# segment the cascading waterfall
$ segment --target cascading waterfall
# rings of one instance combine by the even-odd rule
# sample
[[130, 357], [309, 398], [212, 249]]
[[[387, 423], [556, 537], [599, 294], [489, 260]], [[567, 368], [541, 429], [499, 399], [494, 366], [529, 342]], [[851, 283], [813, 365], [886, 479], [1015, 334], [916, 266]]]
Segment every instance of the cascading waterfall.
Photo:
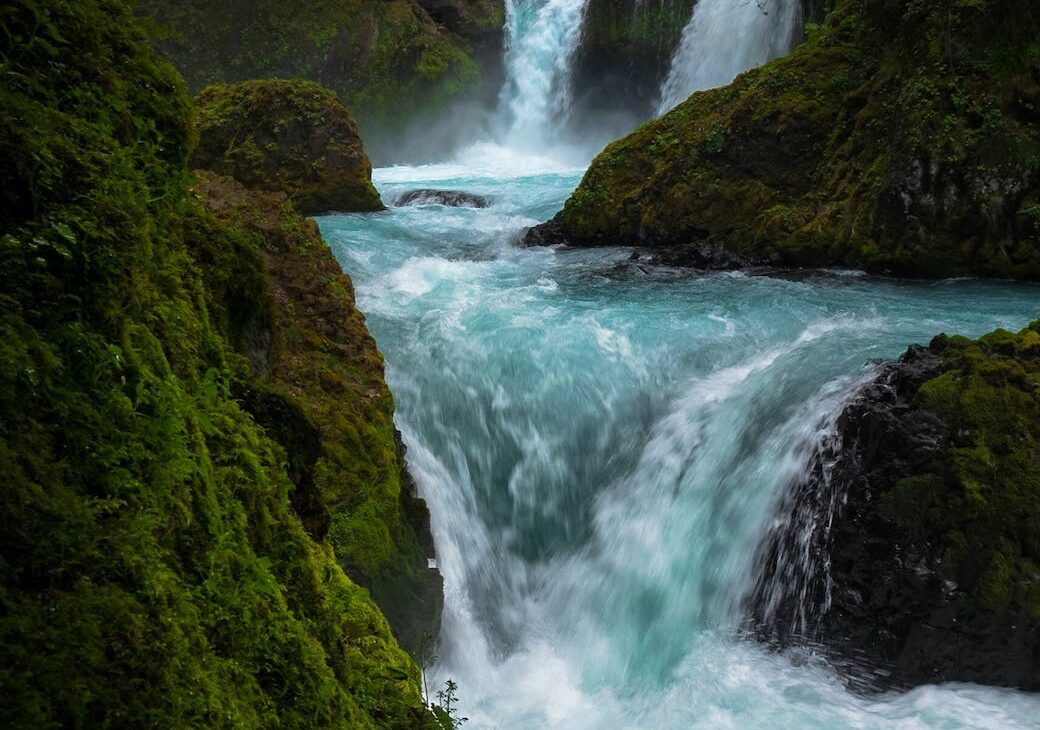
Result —
[[[793, 486], [802, 482], [833, 431], [832, 424], [872, 358], [897, 356], [908, 344], [945, 330], [977, 335], [999, 326], [1016, 328], [1035, 314], [1036, 287], [973, 281], [914, 283], [875, 280], [841, 271], [791, 279], [721, 274], [694, 276], [632, 264], [628, 251], [520, 249], [512, 245], [519, 230], [556, 212], [581, 175], [473, 170], [456, 165], [376, 170], [375, 179], [386, 200], [414, 187], [458, 187], [489, 198], [488, 209], [456, 209], [433, 205], [392, 209], [378, 215], [321, 218], [323, 234], [355, 281], [360, 305], [383, 352], [412, 471], [429, 505], [446, 594], [438, 663], [428, 670], [431, 688], [449, 677], [457, 681], [467, 728], [598, 730], [621, 728], [885, 728], [1029, 728], [1040, 715], [1040, 696], [958, 684], [872, 697], [856, 696], [822, 660], [774, 652], [741, 637], [747, 599], [761, 571], [759, 547]], [[803, 545], [783, 559], [794, 564], [806, 557]]]
[[802, 13], [800, 0], [699, 0], [695, 6], [690, 21], [684, 30], [679, 46], [673, 57], [668, 75], [662, 85], [657, 111], [658, 115], [664, 114], [694, 92], [727, 84], [740, 73], [760, 65], [787, 52], [800, 32]]
[[582, 18], [587, 0], [506, 0], [506, 33], [507, 37], [506, 60], [507, 78], [500, 103], [504, 126], [504, 140], [511, 145], [524, 148], [538, 148], [558, 136], [554, 130], [563, 120], [570, 107], [570, 62], [580, 39]]

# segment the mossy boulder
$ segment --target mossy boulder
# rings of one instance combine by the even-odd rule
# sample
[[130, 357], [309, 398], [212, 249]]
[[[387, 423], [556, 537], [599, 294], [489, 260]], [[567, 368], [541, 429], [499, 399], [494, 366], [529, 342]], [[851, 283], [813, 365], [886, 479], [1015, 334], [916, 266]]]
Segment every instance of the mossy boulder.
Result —
[[[763, 574], [750, 604], [760, 636], [787, 643], [807, 640], [821, 645], [872, 683], [899, 685], [963, 681], [1040, 689], [1040, 321], [1017, 333], [998, 330], [977, 340], [939, 335], [927, 348], [914, 346], [898, 361], [881, 365], [876, 380], [855, 396], [840, 417], [835, 438], [818, 450], [807, 478], [794, 489], [763, 552]], [[823, 569], [803, 571], [806, 553]], [[817, 525], [807, 537], [805, 525]]]
[[213, 84], [272, 78], [306, 78], [333, 90], [359, 122], [369, 149], [382, 159], [396, 159], [405, 130], [414, 122], [429, 130], [432, 118], [459, 100], [493, 99], [500, 86], [504, 19], [504, 0], [226, 0], [140, 0], [136, 11], [150, 22], [156, 47], [180, 70], [193, 93]]
[[706, 241], [759, 262], [795, 266], [836, 265], [897, 274], [928, 276], [975, 275], [1039, 279], [1040, 273], [1040, 23], [1035, 6], [1025, 0], [976, 0], [939, 5], [901, 0], [838, 0], [822, 26], [813, 26], [807, 40], [789, 56], [742, 75], [727, 87], [694, 94], [671, 112], [607, 147], [595, 160], [555, 221], [556, 234], [542, 237], [584, 245], [625, 244], [693, 251], [690, 259], [698, 261], [697, 245]]
[[191, 166], [233, 177], [248, 188], [286, 193], [300, 211], [306, 214], [318, 214], [333, 211], [369, 211], [382, 209], [380, 198], [371, 181], [371, 164], [366, 154], [355, 123], [336, 96], [316, 83], [303, 80], [255, 80], [235, 84], [211, 86], [203, 90], [196, 99], [199, 141], [191, 157]]
[[[263, 301], [271, 286], [263, 254], [268, 239], [294, 241], [307, 220], [287, 215], [269, 237], [219, 217], [191, 195], [187, 161], [194, 138], [190, 100], [175, 70], [155, 57], [128, 4], [114, 0], [22, 0], [4, 6], [0, 56], [6, 82], [0, 87], [0, 175], [5, 203], [0, 211], [0, 471], [4, 476], [0, 546], [0, 723], [5, 727], [257, 727], [420, 728], [437, 726], [421, 699], [418, 670], [398, 645], [369, 592], [346, 577], [331, 541], [316, 539], [323, 526], [296, 495], [311, 479], [320, 486], [319, 420], [289, 388], [260, 378], [248, 357], [267, 348], [253, 323], [279, 314]], [[384, 435], [383, 420], [365, 423], [366, 411], [350, 411], [357, 432]], [[380, 449], [395, 450], [392, 430]], [[242, 386], [268, 389], [254, 398]]]

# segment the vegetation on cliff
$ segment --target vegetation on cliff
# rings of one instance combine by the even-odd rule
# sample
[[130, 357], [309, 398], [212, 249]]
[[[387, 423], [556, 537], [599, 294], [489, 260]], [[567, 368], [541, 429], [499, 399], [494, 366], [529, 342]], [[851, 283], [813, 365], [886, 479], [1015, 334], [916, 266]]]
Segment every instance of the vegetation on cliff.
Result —
[[316, 2], [287, 2], [283, 0], [234, 0], [218, 3], [201, 0], [140, 0], [136, 11], [152, 21], [159, 50], [179, 69], [193, 92], [213, 84], [261, 78], [306, 78], [319, 83], [335, 92], [362, 126], [370, 149], [379, 137], [401, 130], [407, 122], [431, 115], [453, 99], [478, 96], [497, 89], [496, 64], [500, 64], [504, 10], [502, 0], [320, 0]]
[[191, 157], [191, 166], [231, 176], [249, 188], [283, 192], [289, 195], [297, 209], [306, 214], [317, 214], [333, 211], [368, 211], [382, 209], [381, 201], [371, 181], [371, 166], [355, 124], [342, 104], [333, 94], [316, 83], [302, 80], [268, 80], [207, 87], [196, 99], [199, 142]]
[[582, 245], [625, 244], [678, 247], [708, 240], [761, 262], [791, 265], [840, 265], [908, 275], [978, 275], [1040, 279], [1040, 14], [1027, 0], [952, 0], [948, 2], [837, 0], [823, 25], [810, 27], [808, 39], [789, 56], [743, 75], [727, 87], [695, 94], [668, 114], [607, 147], [595, 160], [556, 221], [554, 238]]
[[[6, 727], [108, 726], [213, 727], [424, 727], [434, 722], [421, 703], [417, 672], [368, 594], [344, 575], [330, 541], [318, 539], [324, 524], [343, 533], [347, 559], [380, 559], [388, 536], [367, 540], [324, 494], [317, 506], [307, 500], [308, 478], [321, 489], [333, 470], [348, 476], [328, 492], [367, 518], [397, 499], [400, 477], [386, 391], [376, 353], [356, 311], [324, 326], [345, 329], [341, 339], [311, 328], [288, 318], [291, 304], [345, 314], [351, 304], [349, 282], [320, 259], [320, 291], [307, 301], [291, 271], [272, 278], [269, 257], [314, 250], [313, 226], [269, 197], [221, 208], [204, 189], [192, 198], [187, 161], [193, 140], [189, 99], [175, 71], [155, 58], [125, 3], [114, 0], [22, 0], [3, 8], [0, 168], [0, 274], [5, 282], [0, 321], [0, 470], [5, 475], [0, 540], [0, 685], [5, 693], [0, 718]], [[346, 402], [335, 427], [325, 426], [315, 384], [278, 360], [294, 358]], [[320, 349], [351, 356], [342, 371], [322, 366]], [[315, 441], [328, 433], [354, 435], [340, 445]], [[226, 211], [250, 211], [247, 224]]]

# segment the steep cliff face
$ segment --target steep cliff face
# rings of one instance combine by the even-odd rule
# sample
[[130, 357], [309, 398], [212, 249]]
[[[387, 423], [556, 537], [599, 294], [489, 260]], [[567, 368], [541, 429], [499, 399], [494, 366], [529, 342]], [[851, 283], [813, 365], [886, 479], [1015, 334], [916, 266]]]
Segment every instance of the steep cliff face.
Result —
[[383, 207], [371, 180], [371, 166], [355, 124], [342, 104], [333, 94], [316, 83], [302, 80], [268, 80], [207, 87], [196, 99], [199, 142], [191, 157], [191, 166], [231, 176], [249, 188], [283, 192], [289, 195], [297, 209], [305, 214], [318, 214], [333, 211], [373, 211]]
[[[357, 528], [394, 533], [377, 507], [399, 500], [400, 476], [385, 384], [378, 375], [378, 356], [351, 301], [349, 283], [317, 250], [311, 224], [270, 195], [222, 208], [199, 187], [192, 197], [187, 161], [193, 138], [189, 100], [175, 71], [155, 58], [126, 4], [112, 0], [23, 0], [3, 8], [2, 64], [6, 80], [0, 92], [0, 176], [4, 199], [0, 221], [0, 274], [5, 282], [0, 327], [0, 466], [5, 477], [0, 538], [0, 723], [10, 727], [100, 726], [221, 727], [433, 727], [418, 689], [418, 673], [368, 594], [345, 575], [339, 564], [375, 554], [384, 541], [355, 539], [356, 555], [320, 537]], [[333, 431], [315, 383], [348, 404]], [[320, 369], [322, 349], [347, 357], [346, 370]], [[294, 269], [288, 246], [305, 248], [318, 260]], [[281, 358], [319, 366], [312, 375], [296, 374]], [[291, 276], [318, 270], [315, 291]], [[352, 475], [328, 491], [324, 482], [332, 472]], [[291, 304], [311, 306], [306, 319], [294, 319]], [[288, 270], [275, 275], [269, 265], [278, 257]], [[327, 436], [354, 435], [337, 447]], [[248, 222], [223, 212], [248, 211]]]
[[315, 81], [335, 92], [360, 123], [367, 143], [380, 156], [392, 156], [394, 142], [408, 123], [421, 118], [427, 122], [452, 101], [492, 96], [499, 88], [504, 8], [501, 0], [320, 0], [316, 2], [287, 2], [275, 0], [233, 0], [229, 2], [141, 0], [136, 11], [151, 21], [159, 50], [179, 69], [193, 92], [212, 84], [263, 78], [303, 78]]
[[[245, 299], [232, 288], [239, 275], [224, 264], [209, 233], [197, 230], [189, 237], [211, 292], [221, 292], [217, 310], [231, 312], [228, 333], [234, 349], [248, 359], [250, 376], [235, 382], [247, 411], [287, 451], [290, 466], [297, 464], [293, 505], [311, 536], [331, 543], [338, 561], [352, 579], [371, 589], [401, 644], [416, 654], [424, 634], [437, 635], [443, 586], [438, 572], [427, 568], [427, 557], [434, 556], [428, 513], [405, 469], [403, 449], [393, 423], [393, 400], [384, 379], [382, 358], [355, 304], [352, 284], [320, 236], [315, 223], [300, 216], [284, 194], [252, 192], [233, 179], [199, 171], [194, 193], [216, 221], [255, 240], [262, 274], [259, 290]], [[288, 416], [286, 409], [298, 409], [305, 421]]]
[[961, 681], [1040, 688], [1040, 470], [1036, 469], [1040, 443], [1040, 322], [1016, 334], [1000, 330], [973, 341], [960, 337], [937, 337], [928, 348], [912, 347], [899, 361], [881, 365], [876, 381], [858, 394], [842, 414], [835, 439], [820, 449], [809, 477], [797, 485], [763, 551], [763, 572], [750, 604], [756, 631], [764, 638], [786, 644], [808, 641], [822, 644], [831, 654], [882, 686]]
[[1040, 125], [1036, 111], [1040, 102], [1040, 23], [1034, 4], [1020, 0], [990, 0], [933, 5], [899, 0], [839, 0], [827, 18], [793, 54], [742, 76], [728, 87], [696, 94], [668, 114], [607, 147], [592, 164], [578, 189], [541, 238], [584, 245], [627, 244], [676, 248], [689, 247], [691, 262], [711, 266], [714, 258], [699, 243], [722, 244], [722, 266], [736, 253], [752, 261], [786, 265], [840, 265], [908, 275], [977, 275], [1040, 278]]

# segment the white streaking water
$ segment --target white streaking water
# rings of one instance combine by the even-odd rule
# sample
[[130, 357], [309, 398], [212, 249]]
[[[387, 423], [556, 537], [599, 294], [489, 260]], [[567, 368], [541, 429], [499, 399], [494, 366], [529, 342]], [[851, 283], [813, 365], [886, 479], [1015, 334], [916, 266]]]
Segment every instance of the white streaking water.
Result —
[[544, 149], [547, 140], [553, 138], [570, 106], [570, 63], [579, 41], [586, 0], [506, 0], [506, 59], [507, 79], [501, 95], [501, 110], [504, 116], [504, 140], [512, 146], [530, 150]]
[[514, 244], [523, 227], [551, 216], [580, 179], [580, 170], [534, 174], [540, 164], [489, 146], [450, 165], [376, 170], [376, 183], [387, 199], [411, 187], [460, 188], [492, 198], [488, 209], [454, 209], [433, 205], [319, 219], [324, 235], [356, 283], [359, 304], [384, 354], [412, 469], [430, 509], [447, 599], [433, 681], [455, 678], [471, 729], [762, 728], [1023, 728], [1040, 726], [1040, 696], [971, 685], [948, 685], [866, 697], [847, 692], [839, 675], [811, 655], [776, 653], [740, 637], [741, 601], [755, 578], [755, 548], [774, 518], [774, 507], [871, 358], [889, 357], [942, 331], [977, 335], [999, 326], [1018, 329], [1036, 315], [1037, 286], [972, 281], [900, 282], [833, 271], [798, 277], [697, 276], [633, 265], [623, 249], [579, 250], [519, 249]]
[[670, 70], [661, 88], [657, 111], [660, 116], [683, 101], [693, 92], [725, 85], [742, 72], [758, 66], [788, 51], [800, 30], [802, 15], [800, 0], [699, 0], [694, 7], [690, 21], [684, 30], [679, 46], [672, 58]]

